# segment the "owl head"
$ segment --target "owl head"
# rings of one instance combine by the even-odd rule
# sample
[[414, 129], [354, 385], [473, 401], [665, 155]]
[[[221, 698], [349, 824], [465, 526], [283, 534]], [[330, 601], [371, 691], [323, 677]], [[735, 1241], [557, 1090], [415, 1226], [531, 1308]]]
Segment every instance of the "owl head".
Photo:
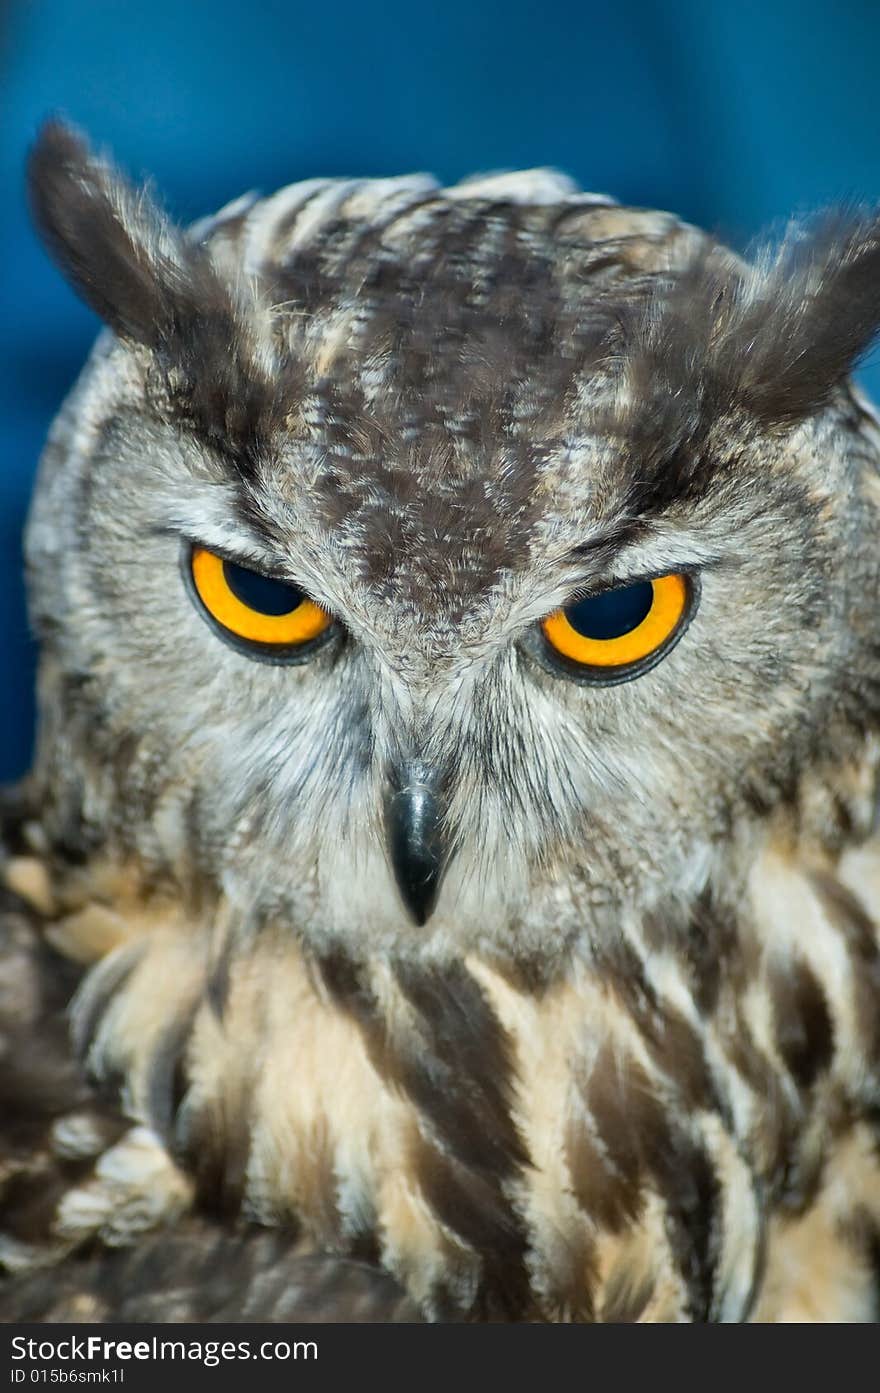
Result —
[[767, 835], [808, 838], [821, 854], [868, 824], [880, 687], [877, 423], [845, 379], [880, 323], [880, 223], [856, 210], [815, 220], [748, 262], [665, 214], [622, 208], [545, 171], [475, 179], [444, 190], [428, 179], [306, 181], [263, 199], [248, 196], [185, 232], [63, 125], [45, 128], [31, 157], [30, 190], [37, 226], [64, 274], [109, 327], [50, 433], [26, 537], [32, 616], [42, 645], [40, 733], [35, 777], [53, 853], [69, 862], [106, 851], [193, 904], [223, 903], [243, 935], [270, 917], [306, 941], [382, 951], [475, 952], [552, 965], [576, 943], [598, 942], [626, 914], [735, 894]]

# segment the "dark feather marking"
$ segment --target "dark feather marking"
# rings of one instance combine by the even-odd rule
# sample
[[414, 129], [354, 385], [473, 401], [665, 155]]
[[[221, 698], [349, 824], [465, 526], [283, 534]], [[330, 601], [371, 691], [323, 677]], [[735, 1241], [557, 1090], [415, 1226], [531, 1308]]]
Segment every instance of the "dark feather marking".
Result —
[[185, 1057], [200, 1002], [196, 1002], [163, 1030], [152, 1051], [146, 1067], [145, 1098], [147, 1113], [153, 1128], [166, 1142], [170, 1140], [175, 1116], [186, 1091]]
[[[738, 1012], [730, 1013], [730, 996], [741, 997], [747, 974], [735, 913], [704, 893], [697, 902], [685, 926], [661, 914], [647, 917], [645, 928], [649, 948], [675, 948], [689, 976], [696, 1003], [706, 1017], [714, 1015], [730, 1063], [764, 1104], [760, 1149], [756, 1151], [753, 1163], [765, 1182], [778, 1189], [784, 1183], [789, 1185], [787, 1202], [795, 1203], [795, 1187], [812, 1183], [794, 1164], [802, 1119], [800, 1111], [781, 1082], [777, 1068], [756, 1045], [750, 1031]], [[655, 1059], [677, 1083], [674, 1046], [665, 1040], [665, 1024], [659, 1036], [653, 1027], [649, 1032]], [[734, 1126], [727, 1098], [709, 1083], [710, 1090], [699, 1103], [697, 1094], [690, 1092], [691, 1106], [714, 1106], [726, 1128], [732, 1131]], [[691, 1063], [698, 1079], [706, 1066], [693, 1054], [698, 1042], [685, 1021], [685, 1041], [691, 1052]], [[716, 1011], [722, 981], [726, 987], [723, 1010]], [[823, 1048], [819, 1032], [813, 1038], [819, 1055]], [[820, 1017], [815, 1024], [820, 1032]]]
[[477, 982], [460, 962], [445, 964], [441, 970], [426, 968], [415, 962], [401, 962], [396, 965], [396, 976], [405, 995], [417, 1011], [425, 1039], [412, 1042], [412, 1057], [400, 1056], [402, 1084], [451, 1151], [464, 1164], [491, 1171], [501, 1178], [513, 1177], [529, 1160], [511, 1115], [513, 1063], [509, 1041]]
[[687, 1286], [687, 1313], [691, 1320], [705, 1322], [713, 1315], [715, 1279], [721, 1247], [720, 1216], [721, 1185], [708, 1154], [682, 1130], [671, 1127], [668, 1146], [652, 1158], [652, 1171], [667, 1206], [669, 1238], [673, 1254]]
[[604, 946], [598, 966], [602, 974], [623, 1006], [629, 1011], [657, 1065], [674, 1085], [688, 1109], [711, 1107], [721, 1111], [721, 1103], [709, 1071], [702, 1042], [697, 1032], [684, 1016], [668, 1003], [659, 999], [647, 979], [643, 965], [632, 947], [621, 938]]
[[[58, 1172], [47, 1164], [44, 1168], [38, 1165], [15, 1175], [3, 1185], [0, 1213], [0, 1232], [20, 1242], [35, 1244], [45, 1241], [50, 1232], [58, 1204], [71, 1182], [67, 1174]], [[84, 1176], [88, 1168], [80, 1166], [79, 1171]]]
[[732, 908], [719, 902], [711, 892], [705, 890], [697, 899], [684, 919], [677, 907], [654, 911], [645, 915], [642, 922], [647, 946], [653, 950], [675, 952], [684, 969], [692, 990], [695, 1004], [703, 1017], [711, 1017], [716, 1008], [722, 983], [732, 970], [732, 959], [737, 945], [738, 921]]
[[[618, 1233], [638, 1219], [644, 1204], [644, 1162], [642, 1150], [656, 1139], [660, 1120], [659, 1107], [642, 1077], [637, 1110], [633, 1112], [630, 1106], [631, 1083], [622, 1088], [620, 1069], [615, 1063], [612, 1053], [607, 1048], [602, 1051], [588, 1080], [580, 1079], [580, 1090], [589, 1108], [589, 1115], [573, 1114], [566, 1130], [565, 1149], [574, 1195], [588, 1216], [613, 1233]], [[594, 1121], [604, 1146], [597, 1146], [592, 1131]]]
[[[637, 1217], [640, 1187], [650, 1178], [667, 1207], [667, 1230], [673, 1258], [686, 1285], [689, 1316], [695, 1320], [707, 1320], [711, 1313], [719, 1243], [719, 1181], [703, 1148], [691, 1138], [663, 1100], [653, 1092], [650, 1081], [634, 1061], [617, 1058], [610, 1045], [602, 1049], [584, 1089], [585, 1100], [615, 1171], [616, 1193], [613, 1205], [593, 1180], [584, 1196], [588, 1204], [598, 1200], [613, 1230]], [[579, 1178], [585, 1182], [585, 1167], [579, 1167]]]
[[530, 954], [520, 952], [503, 957], [497, 956], [490, 959], [491, 967], [517, 992], [528, 997], [541, 998], [563, 975], [568, 964], [566, 958], [555, 958], [547, 954], [541, 955], [537, 951]]
[[717, 1007], [722, 984], [729, 979], [738, 942], [738, 921], [735, 913], [729, 905], [721, 903], [707, 891], [703, 891], [693, 907], [687, 941], [682, 947], [687, 973], [693, 988], [695, 1004], [704, 1016], [711, 1017]]
[[784, 763], [785, 751], [780, 754], [780, 764], [772, 766], [766, 765], [749, 772], [741, 785], [740, 793], [745, 809], [760, 819], [765, 818], [778, 806], [795, 807], [799, 789], [799, 773], [794, 767], [793, 756], [787, 768]]
[[[438, 202], [438, 190], [432, 190], [406, 206], [395, 210], [392, 214], [384, 219], [364, 224], [354, 222], [347, 224], [348, 240], [344, 250], [344, 259], [349, 270], [350, 277], [362, 269], [364, 277], [368, 278], [374, 266], [382, 261], [387, 254], [381, 243], [394, 226], [430, 204]], [[299, 215], [295, 212], [285, 229], [281, 229], [276, 244], [283, 251], [283, 240], [290, 232]], [[290, 262], [278, 263], [287, 266]], [[268, 275], [274, 274], [271, 268]]]
[[816, 872], [813, 881], [832, 924], [840, 931], [850, 956], [852, 967], [852, 988], [861, 1046], [867, 1061], [873, 1068], [873, 1079], [877, 1079], [880, 1068], [880, 1011], [876, 1008], [880, 997], [880, 944], [876, 925], [858, 898], [832, 874]]
[[[26, 835], [26, 824], [39, 814], [39, 808], [32, 788], [20, 786], [2, 786], [0, 790], [0, 846], [5, 856], [29, 855], [33, 852]], [[1, 885], [0, 893], [5, 893]]]
[[404, 993], [418, 1013], [421, 1028], [415, 1038], [399, 1044], [399, 1082], [419, 1109], [443, 1151], [425, 1143], [416, 1167], [423, 1193], [443, 1221], [481, 1254], [484, 1264], [486, 1301], [500, 1304], [506, 1319], [523, 1318], [531, 1303], [528, 1278], [524, 1265], [527, 1237], [524, 1225], [504, 1191], [504, 1183], [517, 1177], [528, 1163], [528, 1155], [511, 1116], [513, 1067], [508, 1039], [477, 982], [460, 962], [431, 970], [413, 962], [401, 962], [395, 972]]
[[800, 1088], [807, 1089], [830, 1067], [834, 1049], [833, 1026], [824, 992], [808, 966], [801, 960], [787, 963], [772, 962], [768, 968], [768, 978], [774, 1009], [774, 1022], [777, 1047], [789, 1070]]
[[239, 1214], [244, 1194], [246, 1173], [250, 1147], [250, 1121], [244, 1100], [224, 1099], [220, 1106], [205, 1104], [197, 1109], [189, 1107], [185, 1096], [176, 1112], [174, 1154], [193, 1175], [199, 1207], [206, 1213], [216, 1216], [233, 1216]]
[[731, 1066], [738, 1070], [763, 1105], [762, 1131], [759, 1148], [754, 1151], [753, 1166], [770, 1193], [775, 1196], [791, 1171], [799, 1139], [802, 1117], [797, 1107], [781, 1084], [779, 1070], [755, 1044], [749, 1027], [738, 1009], [724, 1035], [724, 1043]]
[[512, 1064], [509, 1041], [475, 979], [460, 963], [427, 969], [411, 962], [397, 962], [394, 970], [402, 991], [416, 1012], [415, 1030], [392, 1038], [363, 968], [341, 951], [321, 957], [317, 967], [332, 998], [358, 1021], [377, 1074], [393, 1083], [416, 1105], [427, 1131], [413, 1153], [419, 1184], [438, 1216], [484, 1258], [485, 1300], [501, 1302], [508, 1318], [526, 1309], [531, 1298], [524, 1262], [527, 1240], [523, 1225], [505, 1192], [505, 1184], [516, 1179], [529, 1160], [512, 1118]]
[[207, 977], [205, 994], [207, 1003], [218, 1020], [223, 1020], [229, 996], [231, 981], [231, 961], [234, 949], [234, 943], [228, 938], [222, 945], [213, 960]]
[[[487, 1172], [466, 1166], [422, 1137], [412, 1150], [411, 1158], [423, 1196], [441, 1222], [482, 1256], [483, 1278], [473, 1306], [467, 1312], [468, 1318], [480, 1320], [524, 1320], [534, 1314], [535, 1304], [524, 1262], [526, 1243], [522, 1222], [500, 1190], [495, 1177]], [[446, 1303], [450, 1315], [457, 1310], [461, 1313], [460, 1298], [453, 1292], [438, 1291], [435, 1295], [441, 1306]]]
[[80, 1057], [84, 1057], [96, 1035], [104, 1015], [119, 990], [138, 965], [146, 950], [146, 941], [121, 946], [103, 960], [87, 977], [80, 992], [75, 1001], [71, 1031], [74, 1046]]

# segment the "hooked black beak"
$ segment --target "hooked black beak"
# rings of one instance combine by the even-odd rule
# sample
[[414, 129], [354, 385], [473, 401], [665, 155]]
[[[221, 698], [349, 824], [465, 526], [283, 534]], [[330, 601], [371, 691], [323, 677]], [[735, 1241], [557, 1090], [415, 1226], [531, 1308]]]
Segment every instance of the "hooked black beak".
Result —
[[412, 763], [400, 767], [393, 772], [385, 807], [385, 825], [388, 850], [395, 879], [405, 907], [417, 925], [423, 926], [434, 910], [447, 859], [441, 831], [441, 809], [438, 793], [438, 772], [421, 763]]

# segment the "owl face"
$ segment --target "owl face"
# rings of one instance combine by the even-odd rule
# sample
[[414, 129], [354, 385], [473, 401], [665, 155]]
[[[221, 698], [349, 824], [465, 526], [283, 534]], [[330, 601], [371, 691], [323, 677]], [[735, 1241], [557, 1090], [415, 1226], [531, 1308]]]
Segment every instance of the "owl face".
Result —
[[61, 127], [44, 134], [31, 171], [36, 218], [70, 276], [111, 326], [51, 435], [27, 536], [33, 614], [43, 642], [46, 716], [37, 775], [51, 791], [56, 836], [111, 843], [192, 898], [220, 895], [245, 926], [273, 916], [310, 941], [552, 957], [614, 925], [628, 908], [689, 901], [747, 874], [751, 852], [772, 816], [801, 799], [810, 769], [856, 752], [876, 682], [876, 438], [872, 417], [839, 383], [874, 328], [856, 268], [879, 254], [867, 222], [825, 228], [754, 268], [670, 220], [579, 196], [554, 176], [514, 176], [442, 191], [423, 180], [296, 186], [256, 205], [238, 204], [185, 238]]

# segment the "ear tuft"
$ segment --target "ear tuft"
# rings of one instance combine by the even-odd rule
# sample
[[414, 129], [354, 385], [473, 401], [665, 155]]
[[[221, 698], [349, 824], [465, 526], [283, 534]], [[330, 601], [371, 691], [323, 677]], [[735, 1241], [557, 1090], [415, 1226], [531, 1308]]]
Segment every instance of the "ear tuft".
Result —
[[51, 121], [44, 126], [30, 155], [28, 170], [29, 199], [35, 224], [51, 255], [76, 291], [121, 337], [153, 346], [170, 330], [176, 296], [187, 279], [187, 263], [193, 255], [180, 230], [172, 226], [145, 192], [136, 190], [112, 165], [96, 156], [81, 136], [63, 122]]
[[820, 215], [806, 224], [793, 224], [779, 249], [760, 254], [739, 285], [722, 331], [716, 340], [715, 363], [723, 378], [734, 384], [741, 403], [767, 427], [789, 427], [826, 405], [835, 388], [854, 369], [880, 329], [880, 214], [876, 211], [843, 208]]
[[97, 157], [78, 134], [60, 122], [46, 124], [32, 152], [29, 164], [29, 191], [34, 220], [50, 252], [75, 289], [121, 338], [148, 347], [165, 379], [170, 406], [179, 421], [244, 466], [263, 448], [286, 411], [284, 391], [292, 393], [298, 380], [292, 366], [274, 361], [270, 316], [259, 301], [257, 286], [229, 284], [214, 266], [207, 248], [191, 240], [165, 217], [145, 192], [134, 188], [110, 163]]

